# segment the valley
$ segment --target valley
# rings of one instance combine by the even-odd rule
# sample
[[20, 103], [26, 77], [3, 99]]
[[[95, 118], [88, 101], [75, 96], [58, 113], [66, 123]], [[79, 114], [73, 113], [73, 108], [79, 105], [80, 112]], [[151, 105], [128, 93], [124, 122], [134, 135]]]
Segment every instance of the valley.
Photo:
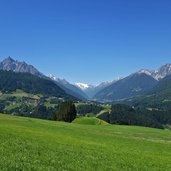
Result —
[[108, 0], [87, 0], [83, 1], [79, 0], [42, 0], [17, 1], [13, 0], [2, 0], [0, 4], [0, 112], [0, 171], [171, 171], [171, 37], [171, 1], [154, 0], [148, 1]]
[[60, 108], [60, 104], [66, 101], [71, 101], [74, 103], [77, 117], [94, 117], [111, 124], [128, 125], [133, 125], [158, 128], [162, 129], [169, 128], [170, 130], [171, 121], [171, 117], [170, 113], [171, 109], [171, 100], [170, 96], [171, 90], [171, 76], [170, 78], [171, 68], [169, 64], [162, 66], [158, 71], [141, 70], [128, 76], [129, 77], [122, 78], [109, 82], [102, 83], [97, 86], [94, 86], [86, 84], [78, 83], [74, 85], [63, 79], [58, 78], [52, 75], [48, 77], [33, 66], [23, 62], [17, 61], [9, 57], [0, 62], [0, 112], [6, 114], [44, 119], [53, 120]]

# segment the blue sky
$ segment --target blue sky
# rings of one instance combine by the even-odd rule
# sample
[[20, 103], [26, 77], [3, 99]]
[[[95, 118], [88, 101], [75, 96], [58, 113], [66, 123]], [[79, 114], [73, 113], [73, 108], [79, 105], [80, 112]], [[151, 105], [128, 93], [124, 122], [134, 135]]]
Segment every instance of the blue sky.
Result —
[[0, 60], [7, 56], [10, 56], [18, 60], [23, 60], [35, 66], [42, 72], [46, 74], [51, 73], [55, 75], [66, 79], [72, 82], [83, 82], [95, 84], [108, 80], [112, 80], [119, 76], [125, 76], [134, 71], [144, 68], [154, 69], [165, 63], [171, 63], [171, 0], [91, 0], [4, 0], [0, 0]]

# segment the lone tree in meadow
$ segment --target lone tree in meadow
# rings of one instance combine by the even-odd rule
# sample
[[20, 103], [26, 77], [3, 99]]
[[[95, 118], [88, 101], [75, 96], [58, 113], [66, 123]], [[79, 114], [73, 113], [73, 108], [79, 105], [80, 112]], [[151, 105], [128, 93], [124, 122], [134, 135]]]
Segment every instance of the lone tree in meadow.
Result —
[[70, 101], [66, 101], [68, 102], [64, 102], [59, 105], [59, 109], [57, 113], [55, 115], [55, 120], [59, 121], [70, 122], [71, 122], [76, 118], [77, 114], [76, 108], [74, 103]]

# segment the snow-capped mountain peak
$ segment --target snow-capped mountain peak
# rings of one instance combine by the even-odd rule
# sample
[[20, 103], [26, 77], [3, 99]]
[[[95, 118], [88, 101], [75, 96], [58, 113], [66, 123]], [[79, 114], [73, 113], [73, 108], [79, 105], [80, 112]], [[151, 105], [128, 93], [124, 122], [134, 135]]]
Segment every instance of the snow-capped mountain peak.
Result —
[[59, 80], [58, 79], [57, 77], [52, 74], [47, 75], [48, 77], [55, 81]]
[[154, 71], [151, 71], [147, 69], [142, 69], [137, 72], [140, 74], [145, 74], [151, 76], [152, 76]]
[[92, 87], [94, 86], [83, 83], [75, 83], [76, 86], [83, 90], [85, 90]]
[[59, 82], [57, 83], [62, 83], [63, 85], [68, 84], [70, 84], [67, 80], [63, 79], [61, 79], [57, 77], [52, 74], [51, 74], [47, 75], [47, 76], [54, 81]]
[[157, 70], [153, 70], [143, 69], [139, 71], [138, 70], [138, 74], [142, 74], [143, 73], [147, 75], [151, 76], [155, 79], [158, 80], [162, 79], [168, 75], [170, 75], [171, 73], [171, 64], [167, 64], [165, 65], [164, 65]]
[[171, 64], [167, 64], [165, 65], [164, 65], [160, 68], [159, 69], [156, 73], [156, 78], [158, 78], [158, 80], [163, 78], [166, 77], [166, 76], [171, 74]]

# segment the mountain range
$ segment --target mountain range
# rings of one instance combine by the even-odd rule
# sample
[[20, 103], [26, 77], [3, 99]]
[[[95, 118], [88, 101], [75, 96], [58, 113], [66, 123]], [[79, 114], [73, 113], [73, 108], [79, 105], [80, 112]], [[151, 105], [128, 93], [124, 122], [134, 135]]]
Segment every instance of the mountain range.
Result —
[[76, 85], [81, 88], [89, 97], [90, 98], [96, 101], [107, 102], [124, 100], [129, 98], [142, 95], [149, 91], [157, 85], [160, 81], [166, 77], [171, 74], [171, 64], [167, 64], [162, 66], [157, 70], [142, 69], [124, 78], [120, 78], [116, 80], [109, 82], [105, 82], [97, 86], [94, 86], [80, 83]]
[[40, 94], [44, 96], [45, 97], [55, 97], [67, 99], [77, 99], [70, 95], [69, 95], [62, 89], [56, 84], [50, 80], [36, 76], [32, 74], [28, 73], [15, 72], [11, 71], [6, 71], [0, 70], [0, 89], [1, 93], [11, 93], [17, 91], [17, 90], [21, 90], [27, 93], [36, 94]]
[[168, 75], [162, 79], [158, 81], [157, 85], [155, 86], [150, 90], [144, 94], [143, 95], [130, 98], [126, 99], [127, 100], [121, 102], [121, 103], [125, 103], [132, 106], [137, 107], [145, 107], [149, 109], [150, 110], [162, 110], [166, 111], [167, 110], [171, 110], [171, 75]]
[[136, 73], [116, 82], [105, 88], [101, 91], [96, 94], [93, 98], [98, 101], [113, 101], [124, 100], [128, 98], [133, 97], [140, 95], [141, 95], [152, 88], [159, 82], [152, 77], [144, 73]]
[[53, 82], [59, 87], [65, 91], [66, 93], [70, 95], [78, 98], [84, 100], [88, 99], [103, 102], [119, 101], [129, 99], [135, 97], [141, 96], [145, 94], [153, 89], [159, 85], [167, 76], [171, 75], [171, 64], [167, 64], [162, 66], [157, 70], [153, 70], [143, 69], [136, 72], [124, 78], [121, 78], [113, 81], [105, 82], [102, 83], [96, 86], [90, 85], [83, 83], [78, 83], [72, 84], [65, 80], [66, 79], [61, 79], [51, 75], [46, 76], [33, 66], [28, 64], [24, 62], [17, 61], [13, 59], [9, 57], [0, 62], [0, 70], [11, 71], [18, 73], [29, 73], [38, 77], [51, 80]]
[[82, 100], [86, 100], [87, 98], [87, 96], [80, 89], [66, 81], [61, 79], [58, 79], [52, 76], [53, 75], [47, 76], [45, 75], [39, 71], [34, 66], [30, 65], [25, 62], [18, 61], [13, 59], [14, 58], [8, 57], [1, 62], [0, 63], [0, 70], [8, 71], [12, 71], [18, 73], [29, 73], [38, 77], [51, 80], [52, 81], [59, 87], [65, 91], [68, 94]]
[[171, 64], [167, 64], [162, 66], [157, 70], [153, 71], [154, 70], [143, 69], [136, 72], [122, 79], [117, 81], [106, 87], [95, 95], [93, 98], [94, 100], [107, 102], [110, 101], [119, 101], [138, 96], [142, 95], [146, 93], [155, 87], [160, 82], [166, 77], [171, 74]]
[[104, 82], [98, 85], [96, 85], [96, 86], [83, 83], [75, 83], [76, 86], [80, 89], [87, 95], [89, 99], [92, 99], [96, 94], [97, 93], [104, 89], [105, 88], [113, 83], [113, 81], [111, 82]]
[[26, 64], [28, 63], [18, 61], [13, 59], [10, 57], [9, 57], [5, 59], [1, 62], [0, 63], [0, 70], [13, 71], [15, 72], [28, 73], [38, 76], [42, 77], [43, 75], [42, 73], [37, 70], [34, 66], [30, 65]]
[[88, 97], [81, 89], [74, 85], [70, 83], [64, 79], [57, 78], [57, 77], [51, 74], [49, 75], [48, 76], [48, 77], [58, 84], [61, 88], [65, 90], [67, 93], [80, 99], [84, 100], [88, 99]]
[[144, 73], [152, 77], [157, 80], [160, 80], [167, 76], [171, 74], [171, 64], [168, 64], [164, 65], [157, 70], [153, 70], [143, 69], [137, 72], [140, 73]]

